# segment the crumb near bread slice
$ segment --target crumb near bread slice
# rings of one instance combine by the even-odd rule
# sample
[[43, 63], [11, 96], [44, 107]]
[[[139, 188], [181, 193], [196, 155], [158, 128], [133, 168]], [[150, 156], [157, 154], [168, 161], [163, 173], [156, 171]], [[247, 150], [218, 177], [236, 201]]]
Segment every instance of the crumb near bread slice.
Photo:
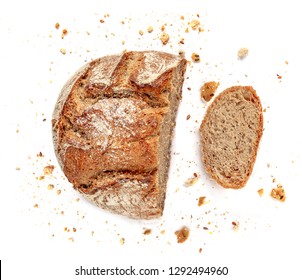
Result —
[[202, 151], [202, 157], [206, 171], [212, 178], [222, 186], [226, 188], [242, 188], [246, 183], [252, 172], [255, 161], [263, 129], [263, 123], [262, 108], [260, 100], [254, 89], [250, 86], [235, 86], [225, 90], [217, 96], [208, 109], [200, 127], [200, 132]]

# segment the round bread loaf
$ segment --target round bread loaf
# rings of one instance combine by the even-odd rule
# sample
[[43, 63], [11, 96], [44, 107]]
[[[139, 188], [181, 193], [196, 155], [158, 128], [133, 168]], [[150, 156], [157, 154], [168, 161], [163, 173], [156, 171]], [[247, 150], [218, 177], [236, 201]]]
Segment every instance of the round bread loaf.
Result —
[[179, 56], [161, 52], [151, 51], [143, 52], [127, 52], [117, 55], [108, 56], [92, 61], [81, 68], [64, 86], [55, 106], [52, 123], [54, 148], [60, 165], [64, 173], [73, 186], [87, 198], [98, 206], [111, 212], [139, 219], [149, 219], [161, 216], [163, 212], [170, 158], [170, 148], [176, 113], [180, 99], [186, 64], [186, 60]]

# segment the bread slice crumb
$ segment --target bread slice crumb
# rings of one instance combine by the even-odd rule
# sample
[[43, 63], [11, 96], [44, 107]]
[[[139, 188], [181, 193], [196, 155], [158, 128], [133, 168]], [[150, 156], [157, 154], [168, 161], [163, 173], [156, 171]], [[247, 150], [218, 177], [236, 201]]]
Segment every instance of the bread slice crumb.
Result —
[[43, 169], [44, 175], [51, 175], [53, 173], [54, 167], [53, 165], [47, 165], [49, 166], [45, 166]]
[[147, 31], [148, 33], [152, 33], [153, 31], [153, 27], [152, 26], [148, 26]]
[[150, 229], [145, 229], [143, 233], [145, 235], [150, 235], [152, 232], [152, 230]]
[[192, 30], [197, 30], [200, 24], [200, 21], [198, 20], [192, 20], [189, 25], [191, 26]]
[[273, 188], [271, 191], [271, 197], [280, 201], [283, 202], [286, 200], [285, 190], [284, 190], [282, 185], [279, 184], [277, 187], [278, 188]]
[[199, 197], [198, 202], [198, 206], [204, 205], [205, 203], [205, 198], [207, 197], [203, 196], [201, 197]]
[[240, 48], [237, 53], [238, 59], [242, 60], [243, 59], [248, 56], [249, 50], [246, 48]]
[[195, 177], [190, 178], [185, 181], [185, 185], [186, 187], [190, 187], [197, 183], [197, 182], [199, 179], [200, 178], [193, 176]]
[[165, 32], [163, 32], [160, 37], [161, 42], [162, 40], [163, 45], [165, 45], [169, 42], [170, 36]]
[[191, 56], [192, 61], [196, 62], [200, 62], [200, 58], [199, 54], [198, 54], [194, 52], [193, 52]]
[[219, 82], [211, 81], [209, 82], [204, 83], [204, 84], [200, 89], [200, 95], [203, 100], [207, 102], [211, 100], [215, 93], [217, 89], [220, 84]]
[[186, 227], [182, 227], [180, 230], [176, 231], [175, 230], [175, 234], [177, 237], [177, 241], [178, 243], [182, 243], [186, 241], [188, 239], [190, 232], [190, 230]]
[[120, 240], [120, 244], [123, 245], [124, 245], [125, 241], [125, 238], [121, 238]]
[[258, 193], [260, 197], [263, 195], [264, 191], [264, 189], [262, 188], [258, 190]]

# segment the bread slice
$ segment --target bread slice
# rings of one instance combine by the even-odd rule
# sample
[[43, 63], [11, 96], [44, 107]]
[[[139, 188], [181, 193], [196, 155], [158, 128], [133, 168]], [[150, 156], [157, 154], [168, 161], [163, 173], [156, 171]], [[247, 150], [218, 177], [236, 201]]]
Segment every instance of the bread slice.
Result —
[[263, 130], [263, 119], [261, 102], [254, 89], [250, 86], [235, 86], [225, 90], [217, 96], [208, 109], [200, 127], [200, 131], [202, 151], [202, 157], [206, 170], [211, 177], [222, 186], [226, 188], [242, 188], [247, 182], [252, 172]]
[[58, 99], [53, 115], [53, 135], [56, 154], [61, 167], [69, 181], [73, 184], [74, 188], [98, 206], [111, 212], [139, 219], [149, 219], [161, 216], [163, 212], [170, 159], [170, 148], [177, 109], [181, 99], [182, 87], [186, 65], [186, 60], [179, 56], [161, 52], [151, 51], [143, 52], [126, 52], [122, 54], [107, 56], [96, 60], [82, 67], [65, 85]]

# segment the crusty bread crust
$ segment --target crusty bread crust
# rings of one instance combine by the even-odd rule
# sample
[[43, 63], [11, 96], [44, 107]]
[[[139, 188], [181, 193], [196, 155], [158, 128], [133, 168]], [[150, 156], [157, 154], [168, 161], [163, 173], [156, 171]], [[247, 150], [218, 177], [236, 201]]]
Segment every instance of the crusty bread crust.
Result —
[[[81, 68], [65, 85], [59, 97], [54, 111], [52, 123], [54, 144], [57, 157], [64, 174], [77, 190], [98, 206], [112, 212], [135, 218], [151, 219], [162, 215], [164, 204], [167, 172], [169, 163], [163, 157], [169, 158], [169, 153], [173, 123], [178, 105], [181, 98], [181, 90], [187, 61], [179, 56], [161, 52], [146, 51], [144, 52], [126, 52], [122, 54], [108, 56], [95, 60]], [[160, 145], [164, 145], [165, 148], [163, 152]], [[165, 134], [169, 135], [168, 140]]]
[[[202, 159], [207, 173], [218, 183], [225, 188], [232, 188], [237, 189], [245, 186], [252, 172], [256, 158], [260, 141], [263, 131], [263, 118], [261, 102], [255, 90], [250, 86], [234, 86], [225, 90], [217, 96], [208, 109], [200, 127], [200, 132], [202, 151]], [[227, 154], [234, 158], [229, 158], [224, 162], [217, 162], [223, 157], [216, 151], [221, 151], [221, 147], [211, 148], [210, 146], [213, 142], [217, 144], [215, 139], [221, 131], [213, 132], [209, 138], [208, 128], [213, 125], [213, 119], [215, 114], [227, 115], [230, 112], [222, 112], [224, 108], [218, 108], [221, 104], [223, 100], [225, 101], [230, 98], [234, 98], [238, 97], [239, 102], [243, 102], [242, 109], [247, 111], [248, 109], [244, 107], [245, 102], [249, 103], [249, 108], [254, 108], [257, 118], [255, 121], [255, 137], [251, 147], [248, 160], [246, 161], [237, 162], [238, 166], [243, 164], [247, 166], [239, 166], [233, 168], [234, 172], [229, 172], [230, 168], [229, 163], [230, 160], [236, 161], [236, 158], [240, 158], [240, 151], [237, 147]], [[223, 132], [226, 136], [229, 128], [226, 121], [225, 125], [220, 123], [221, 127], [223, 127]], [[228, 148], [231, 149], [234, 139], [230, 139], [228, 140], [224, 140], [224, 144], [227, 144]], [[244, 125], [250, 128], [249, 120], [246, 120]], [[235, 127], [235, 133], [239, 133], [241, 127]], [[217, 165], [225, 167], [225, 170], [218, 169]], [[242, 135], [245, 135], [246, 128], [242, 128]], [[247, 141], [246, 137], [242, 136], [240, 140]], [[241, 170], [244, 169], [245, 173], [241, 173], [237, 170]], [[247, 142], [242, 144], [247, 146], [251, 144]]]

